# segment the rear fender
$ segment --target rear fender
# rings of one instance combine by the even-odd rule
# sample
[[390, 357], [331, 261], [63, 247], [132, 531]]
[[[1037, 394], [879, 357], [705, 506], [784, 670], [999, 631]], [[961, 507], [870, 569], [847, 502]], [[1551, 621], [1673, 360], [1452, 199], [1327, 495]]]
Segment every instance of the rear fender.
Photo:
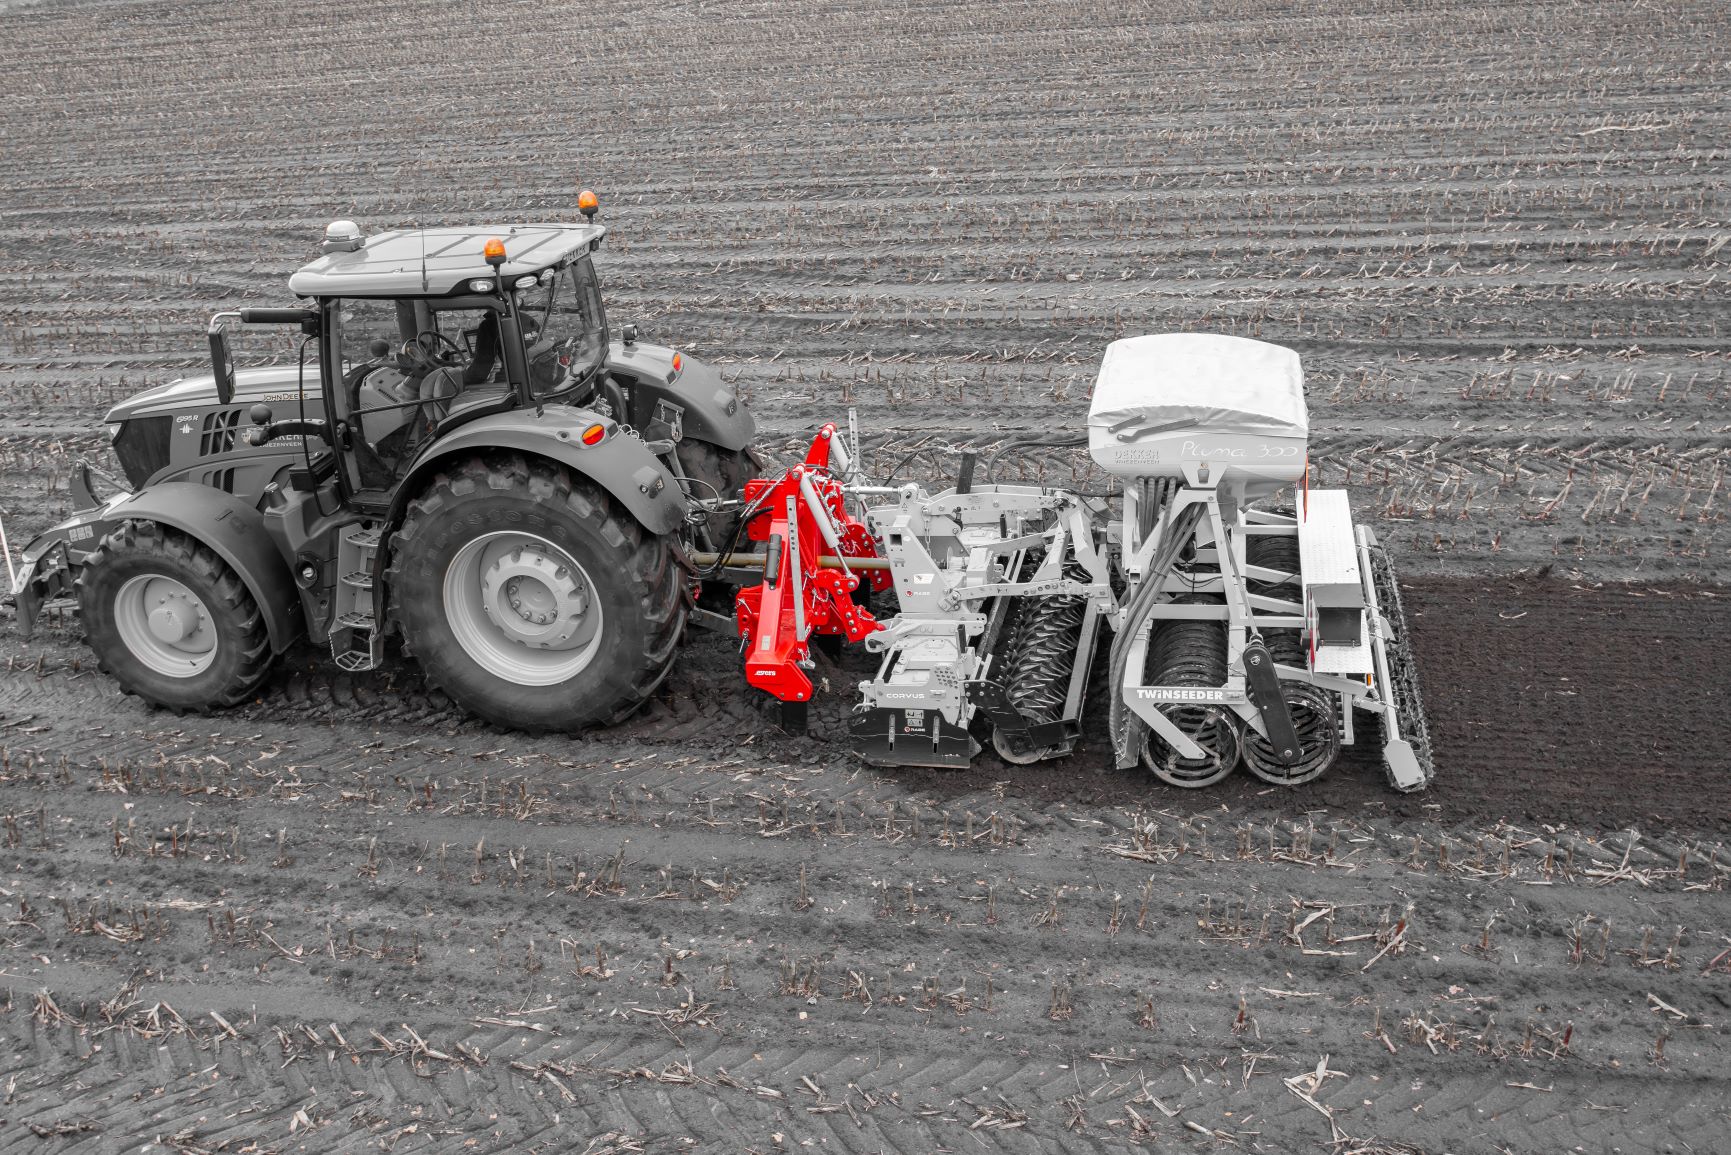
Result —
[[629, 418], [636, 427], [646, 430], [646, 436], [667, 436], [661, 431], [647, 432], [656, 415], [658, 402], [665, 402], [677, 411], [683, 437], [703, 440], [734, 452], [746, 449], [755, 437], [755, 420], [736, 393], [711, 366], [688, 354], [681, 354], [682, 368], [675, 374], [672, 365], [674, 349], [638, 343], [627, 346], [615, 342], [610, 351], [606, 368], [632, 390]]
[[181, 531], [211, 548], [242, 580], [264, 616], [273, 651], [281, 653], [302, 633], [302, 606], [289, 570], [266, 533], [261, 514], [240, 499], [205, 485], [168, 481], [133, 494], [117, 496], [92, 509], [85, 510], [36, 537], [24, 550], [24, 564], [16, 591], [19, 627], [27, 638], [42, 604], [55, 597], [72, 595], [77, 571], [109, 532], [128, 520], [153, 521]]
[[[681, 488], [667, 468], [636, 435], [591, 410], [562, 406], [549, 406], [542, 409], [518, 409], [477, 418], [430, 445], [396, 492], [387, 522], [393, 528], [401, 522], [410, 499], [424, 488], [432, 476], [456, 457], [496, 450], [513, 450], [551, 460], [602, 487], [654, 535], [672, 535], [685, 521], [686, 505]], [[598, 445], [583, 445], [582, 432], [598, 423], [607, 427], [608, 433]]]

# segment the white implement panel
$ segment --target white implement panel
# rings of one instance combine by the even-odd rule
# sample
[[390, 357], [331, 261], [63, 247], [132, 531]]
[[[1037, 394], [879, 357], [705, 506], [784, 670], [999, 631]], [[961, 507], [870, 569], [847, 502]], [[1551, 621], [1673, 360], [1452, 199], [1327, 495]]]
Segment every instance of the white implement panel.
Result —
[[1315, 672], [1347, 675], [1368, 673], [1372, 668], [1373, 657], [1368, 636], [1359, 558], [1348, 495], [1344, 490], [1315, 490], [1299, 493], [1299, 544], [1306, 620], [1312, 640], [1312, 667]]
[[1330, 600], [1324, 604], [1362, 604], [1362, 585], [1351, 511], [1347, 493], [1343, 490], [1309, 490], [1298, 495], [1299, 539], [1303, 581], [1307, 594], [1312, 589], [1333, 591], [1338, 588], [1350, 587], [1357, 602], [1342, 603]]
[[1368, 641], [1355, 645], [1330, 645], [1317, 648], [1311, 668], [1314, 673], [1344, 676], [1364, 675], [1373, 672], [1373, 656]]

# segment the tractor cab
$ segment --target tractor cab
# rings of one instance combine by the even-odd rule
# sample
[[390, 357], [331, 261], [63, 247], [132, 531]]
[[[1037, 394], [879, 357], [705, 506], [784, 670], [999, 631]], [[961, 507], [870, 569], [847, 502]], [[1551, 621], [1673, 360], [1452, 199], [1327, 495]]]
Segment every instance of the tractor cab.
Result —
[[[310, 436], [330, 447], [314, 468], [322, 475], [334, 472], [346, 499], [362, 507], [387, 504], [397, 483], [426, 449], [460, 426], [485, 415], [552, 403], [583, 406], [598, 399], [609, 342], [600, 288], [590, 255], [605, 233], [596, 225], [532, 225], [392, 231], [366, 239], [351, 222], [339, 221], [327, 228], [323, 255], [291, 276], [290, 289], [311, 305], [295, 316], [316, 346], [323, 420], [279, 421], [269, 405], [254, 406], [247, 442], [259, 446], [276, 436]], [[219, 385], [226, 358], [226, 335], [212, 324]]]
[[180, 481], [215, 487], [262, 511], [283, 490], [331, 485], [341, 503], [366, 514], [390, 507], [404, 480], [435, 456], [448, 435], [490, 415], [587, 415], [581, 431], [593, 438], [635, 432], [676, 477], [690, 478], [700, 498], [737, 488], [755, 426], [741, 399], [715, 368], [672, 348], [638, 341], [635, 325], [609, 325], [592, 256], [606, 234], [593, 220], [594, 194], [585, 192], [577, 203], [587, 220], [574, 224], [526, 224], [385, 231], [367, 237], [355, 223], [339, 220], [324, 231], [321, 256], [294, 273], [289, 285], [301, 299], [295, 308], [240, 308], [219, 313], [209, 323], [212, 372], [154, 386], [117, 403], [103, 419], [125, 484], [135, 491]]

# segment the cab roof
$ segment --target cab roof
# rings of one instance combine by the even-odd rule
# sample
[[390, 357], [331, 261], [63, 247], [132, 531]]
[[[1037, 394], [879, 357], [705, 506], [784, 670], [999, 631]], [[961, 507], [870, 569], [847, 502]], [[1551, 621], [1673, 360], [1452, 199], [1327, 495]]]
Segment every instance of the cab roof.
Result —
[[[290, 277], [289, 288], [298, 296], [392, 297], [448, 294], [471, 279], [531, 275], [598, 245], [606, 230], [597, 225], [519, 224], [490, 226], [467, 226], [388, 231], [366, 238], [362, 246], [352, 251], [333, 251], [302, 267]], [[498, 273], [483, 259], [485, 241], [495, 237], [504, 240], [507, 260]]]

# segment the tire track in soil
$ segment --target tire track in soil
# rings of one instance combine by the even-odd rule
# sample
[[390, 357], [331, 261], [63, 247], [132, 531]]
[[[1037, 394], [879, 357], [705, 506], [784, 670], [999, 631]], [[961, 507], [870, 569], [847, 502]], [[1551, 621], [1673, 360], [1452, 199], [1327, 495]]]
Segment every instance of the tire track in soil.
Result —
[[[19, 1080], [15, 1122], [98, 1121], [92, 1151], [144, 1134], [132, 1093], [145, 1093], [166, 1136], [259, 1103], [222, 1133], [321, 1150], [359, 1150], [422, 1120], [395, 1141], [438, 1148], [444, 1128], [505, 1150], [619, 1130], [673, 1151], [688, 1132], [723, 1150], [767, 1145], [772, 1132], [857, 1149], [931, 1150], [986, 1133], [1005, 1149], [1124, 1150], [1140, 1140], [1209, 1149], [1187, 1120], [1272, 1151], [1325, 1142], [1328, 1122], [1280, 1083], [1331, 1056], [1323, 1093], [1345, 1129], [1447, 1148], [1489, 1141], [1545, 1148], [1571, 1136], [1639, 1145], [1652, 1129], [1711, 1138], [1724, 976], [1703, 975], [1730, 924], [1707, 755], [1680, 761], [1696, 796], [1656, 815], [1623, 777], [1563, 776], [1579, 720], [1558, 713], [1552, 762], [1468, 743], [1476, 703], [1457, 689], [1519, 655], [1557, 653], [1589, 617], [1637, 664], [1636, 639], [1689, 608], [1705, 648], [1723, 612], [1713, 590], [1576, 589], [1559, 582], [1408, 583], [1444, 767], [1436, 791], [1410, 800], [1386, 794], [1374, 765], [1344, 767], [1300, 795], [1271, 795], [1247, 781], [1189, 798], [1086, 765], [1093, 752], [1041, 771], [982, 765], [956, 775], [867, 771], [823, 738], [776, 739], [734, 692], [706, 746], [654, 737], [679, 717], [568, 741], [504, 737], [417, 700], [413, 678], [344, 680], [301, 669], [306, 701], [181, 720], [147, 710], [80, 670], [71, 630], [32, 645], [0, 682], [6, 751], [0, 773], [11, 1012], [0, 1016]], [[176, 1090], [104, 1039], [157, 1048], [149, 1009], [172, 1004], [196, 1033], [168, 1037]], [[687, 691], [709, 697], [732, 648], [699, 645]], [[1578, 696], [1629, 685], [1624, 670], [1592, 663], [1570, 677]], [[1499, 823], [1522, 812], [1581, 815], [1581, 830], [1551, 833]], [[42, 1042], [36, 990], [81, 1024]], [[1406, 948], [1358, 971], [1412, 904]], [[94, 1062], [113, 1075], [65, 1102], [56, 1088]], [[479, 1025], [481, 1016], [542, 1022], [552, 1033]], [[1308, 930], [1302, 954], [1292, 928], [1326, 906], [1334, 912]], [[141, 986], [104, 1020], [102, 1006], [137, 975]], [[1635, 711], [1621, 730], [1637, 748], [1647, 736]], [[409, 1028], [452, 1062], [417, 1054]], [[1604, 833], [1627, 818], [1645, 837]], [[1664, 1067], [1650, 1054], [1668, 1026]], [[377, 700], [352, 715], [363, 685]], [[1145, 998], [1159, 1022], [1137, 1026]]]
[[[1372, 727], [1325, 778], [1303, 790], [1304, 802], [1455, 822], [1504, 818], [1616, 828], [1632, 824], [1691, 830], [1720, 830], [1731, 799], [1722, 756], [1731, 741], [1731, 658], [1715, 640], [1731, 633], [1731, 597], [1712, 587], [1623, 585], [1590, 586], [1530, 578], [1421, 579], [1403, 581], [1441, 769], [1436, 784], [1423, 795], [1397, 796], [1383, 789]], [[845, 754], [850, 685], [871, 672], [870, 660], [851, 649], [818, 671], [831, 692], [813, 705], [811, 736], [794, 740], [778, 733], [767, 701], [741, 686], [734, 648], [726, 637], [693, 631], [670, 676], [645, 709], [621, 725], [575, 738], [522, 739], [469, 718], [420, 682], [411, 662], [369, 675], [343, 675], [319, 650], [303, 646], [285, 656], [255, 702], [216, 717], [223, 732], [294, 745], [296, 760], [342, 767], [375, 765], [377, 750], [413, 741], [452, 755], [539, 759], [578, 768], [641, 763], [638, 785], [661, 788], [651, 768], [675, 749], [706, 755], [747, 748], [788, 766], [849, 761]], [[56, 757], [151, 750], [171, 733], [199, 733], [205, 722], [149, 710], [94, 672], [72, 617], [68, 625], [18, 647], [0, 681], [0, 725]], [[985, 751], [963, 771], [887, 770], [858, 781], [862, 791], [883, 791], [883, 802], [912, 790], [956, 800], [993, 791], [1050, 804], [1127, 805], [1176, 795], [1139, 772], [1110, 770], [1110, 748], [1095, 718], [1077, 755], [1030, 769], [1008, 766]], [[1267, 787], [1243, 773], [1206, 795], [1244, 805], [1268, 795]], [[1662, 670], [1692, 670], [1696, 685], [1681, 694]], [[137, 736], [114, 738], [104, 718], [129, 719]], [[25, 732], [52, 726], [48, 740]]]

